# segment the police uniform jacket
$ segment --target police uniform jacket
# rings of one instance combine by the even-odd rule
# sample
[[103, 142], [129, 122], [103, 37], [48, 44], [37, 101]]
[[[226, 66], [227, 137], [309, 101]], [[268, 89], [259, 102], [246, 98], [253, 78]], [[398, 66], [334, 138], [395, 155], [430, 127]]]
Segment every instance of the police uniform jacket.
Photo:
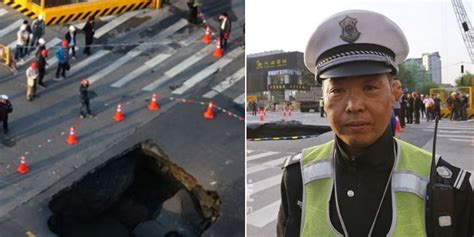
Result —
[[[377, 209], [394, 162], [394, 149], [395, 141], [388, 128], [382, 137], [369, 147], [366, 152], [356, 157], [351, 157], [342, 148], [342, 142], [336, 136], [335, 143], [335, 160], [336, 178], [338, 182], [338, 202], [344, 222], [350, 236], [367, 236]], [[291, 158], [285, 164], [281, 187], [281, 206], [278, 214], [277, 231], [277, 236], [299, 236], [300, 232], [302, 211], [301, 207], [303, 192], [302, 176], [299, 159]], [[443, 177], [454, 189], [454, 210], [453, 223], [455, 232], [454, 236], [472, 236], [474, 225], [474, 198], [469, 180], [470, 174], [461, 169], [450, 164], [442, 159], [438, 159], [437, 167], [445, 166], [452, 175]], [[383, 201], [373, 232], [373, 236], [386, 236], [389, 231], [392, 220], [392, 197], [389, 191]], [[344, 233], [337, 213], [333, 190], [330, 200], [330, 221], [339, 233]], [[348, 197], [348, 190], [354, 190], [353, 197]], [[456, 223], [464, 223], [459, 225]]]

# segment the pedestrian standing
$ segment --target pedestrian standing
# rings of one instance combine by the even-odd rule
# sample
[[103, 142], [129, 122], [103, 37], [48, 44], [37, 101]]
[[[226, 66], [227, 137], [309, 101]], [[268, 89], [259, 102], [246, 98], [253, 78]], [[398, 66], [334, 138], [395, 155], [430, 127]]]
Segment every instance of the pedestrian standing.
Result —
[[19, 31], [17, 33], [16, 49], [15, 54], [15, 58], [17, 62], [22, 63], [24, 62], [24, 52], [26, 45], [27, 47], [27, 42], [29, 35], [28, 31], [25, 29], [27, 29], [27, 25], [23, 24], [20, 27]]
[[406, 94], [402, 94], [401, 96], [400, 103], [400, 115], [399, 119], [401, 128], [404, 128], [406, 124], [406, 120], [407, 108], [407, 98]]
[[36, 97], [36, 93], [38, 77], [39, 75], [38, 68], [38, 64], [35, 60], [27, 70], [26, 72], [27, 80], [27, 88], [26, 97], [28, 101], [32, 101], [33, 98]]
[[187, 3], [189, 10], [188, 22], [193, 24], [197, 24], [198, 22], [198, 17], [197, 19], [198, 13], [198, 6], [195, 0], [189, 0]]
[[70, 24], [68, 32], [66, 33], [65, 38], [68, 43], [70, 50], [71, 48], [71, 53], [72, 59], [75, 59], [75, 46], [77, 45], [76, 36], [76, 30], [74, 26]]
[[40, 38], [38, 41], [38, 45], [37, 45], [35, 53], [35, 57], [39, 57], [40, 56], [42, 51], [45, 49], [46, 49], [46, 40], [45, 42], [44, 38]]
[[424, 95], [422, 94], [420, 95], [421, 105], [420, 103], [421, 107], [420, 105], [421, 118], [424, 118], [426, 113], [426, 109], [424, 103], [423, 104], [424, 99]]
[[452, 92], [450, 96], [446, 101], [448, 106], [448, 108], [450, 112], [450, 121], [455, 120], [456, 113], [455, 109], [455, 105], [454, 104], [455, 98], [457, 93], [456, 92]]
[[32, 50], [36, 48], [37, 45], [40, 38], [42, 38], [45, 32], [45, 23], [43, 19], [43, 15], [41, 14], [40, 14], [37, 19], [35, 19], [32, 23], [32, 28], [31, 26], [32, 32], [32, 36], [30, 40], [30, 46]]
[[90, 46], [93, 42], [94, 35], [95, 31], [95, 21], [94, 17], [90, 17], [87, 22], [83, 28], [83, 30], [85, 34], [85, 46], [83, 52], [85, 54], [88, 56], [90, 56], [91, 52], [90, 51]]
[[43, 49], [43, 50], [38, 58], [38, 74], [39, 72], [38, 79], [38, 85], [43, 88], [45, 88], [46, 87], [43, 82], [44, 76], [45, 76], [47, 63], [46, 59], [48, 56], [48, 51], [47, 49]]
[[455, 116], [455, 120], [461, 120], [461, 111], [462, 103], [460, 97], [460, 93], [457, 93], [454, 100], [454, 106]]
[[420, 98], [416, 92], [414, 92], [413, 91], [412, 96], [414, 100], [414, 110], [415, 124], [419, 124], [420, 122], [420, 114], [422, 103], [421, 99]]
[[30, 50], [29, 47], [32, 36], [33, 36], [31, 26], [29, 24], [28, 20], [24, 20], [22, 25], [24, 25], [26, 26], [25, 30], [28, 32], [28, 36], [25, 43], [24, 52], [23, 54], [25, 55], [29, 54]]
[[434, 96], [431, 96], [427, 95], [423, 101], [424, 106], [425, 104], [426, 110], [426, 119], [428, 122], [435, 119], [434, 111], [435, 103], [432, 97]]
[[[54, 80], [59, 81], [63, 80], [66, 76], [66, 70], [69, 70], [70, 66], [69, 65], [68, 42], [67, 40], [63, 40], [61, 44], [62, 47], [57, 50], [55, 55], [58, 62], [58, 66], [56, 72], [56, 76]], [[62, 78], [58, 78], [61, 73]]]
[[408, 93], [407, 96], [407, 123], [412, 124], [413, 124], [413, 120], [414, 98], [413, 99], [412, 94]]
[[442, 119], [441, 112], [441, 99], [439, 98], [439, 94], [436, 94], [433, 99], [434, 101], [434, 119], [436, 119], [436, 115], [440, 121]]
[[322, 118], [326, 117], [325, 116], [324, 105], [324, 101], [323, 97], [319, 100], [320, 116]]
[[79, 90], [79, 95], [81, 104], [80, 113], [80, 118], [82, 119], [86, 117], [93, 117], [93, 115], [91, 113], [90, 106], [90, 102], [89, 104], [90, 99], [88, 93], [89, 81], [87, 80], [82, 80], [81, 83]]
[[4, 122], [3, 123], [3, 130], [5, 134], [8, 134], [8, 114], [12, 112], [13, 111], [13, 107], [7, 95], [0, 95], [0, 121]]
[[461, 104], [460, 107], [461, 105], [461, 119], [463, 120], [467, 120], [467, 114], [468, 102], [468, 98], [464, 95], [466, 94], [462, 93], [461, 94], [460, 100]]
[[227, 46], [227, 42], [230, 36], [231, 28], [231, 22], [226, 11], [219, 16], [220, 28], [219, 26], [220, 32], [220, 42], [223, 49], [226, 50]]

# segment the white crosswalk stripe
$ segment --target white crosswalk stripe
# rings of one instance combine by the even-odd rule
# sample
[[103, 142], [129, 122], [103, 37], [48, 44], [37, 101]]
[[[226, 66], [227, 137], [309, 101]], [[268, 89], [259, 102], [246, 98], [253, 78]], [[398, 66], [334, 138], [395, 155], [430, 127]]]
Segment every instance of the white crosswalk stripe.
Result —
[[163, 75], [152, 83], [148, 85], [141, 90], [146, 91], [152, 91], [167, 82], [180, 73], [184, 71], [190, 67], [190, 66], [199, 61], [208, 55], [212, 52], [213, 47], [212, 45], [208, 45], [196, 53], [180, 63], [166, 71]]
[[[145, 64], [130, 73], [115, 83], [110, 86], [112, 87], [119, 88], [123, 86], [131, 81], [135, 79], [140, 75], [149, 70], [157, 66], [173, 55], [177, 52], [175, 49], [168, 47], [168, 52], [158, 55], [144, 63]], [[184, 47], [188, 46], [192, 43], [199, 37], [201, 33], [197, 32], [190, 37], [186, 40], [179, 41], [179, 44]], [[150, 87], [150, 91], [152, 91], [158, 87]], [[170, 73], [171, 69], [164, 73]], [[175, 68], [180, 65], [178, 65], [173, 68]], [[183, 67], [182, 70], [186, 70]], [[191, 56], [192, 57], [195, 55]]]
[[0, 8], [0, 17], [8, 13], [8, 11], [2, 8], [1, 10]]
[[0, 38], [1, 38], [13, 31], [15, 31], [15, 35], [16, 35], [16, 31], [18, 31], [20, 26], [21, 25], [23, 21], [22, 19], [18, 19], [18, 20], [14, 22], [6, 27], [4, 29], [0, 30]]
[[273, 160], [260, 164], [253, 166], [247, 169], [247, 175], [249, 175], [257, 172], [262, 171], [269, 168], [270, 167], [275, 167], [279, 165], [282, 165], [289, 156], [286, 156]]
[[245, 93], [242, 93], [242, 94], [238, 96], [238, 97], [233, 100], [235, 103], [240, 104], [244, 104], [245, 102]]
[[266, 157], [280, 153], [278, 152], [269, 151], [267, 152], [262, 153], [249, 156], [247, 156], [247, 162], [250, 161]]
[[[47, 65], [46, 68], [49, 68], [57, 63], [58, 61], [55, 55], [50, 53], [49, 58], [47, 61]], [[76, 46], [75, 48], [76, 52], [80, 49]], [[69, 58], [69, 63], [71, 63], [71, 58]]]
[[[461, 122], [447, 121], [440, 121], [438, 127], [438, 131], [437, 138], [446, 138], [450, 141], [457, 142], [467, 143], [472, 146], [474, 146], [474, 126], [469, 126], [469, 124]], [[434, 131], [434, 124], [430, 124], [427, 129], [423, 129], [423, 131], [432, 132]]]
[[[53, 39], [47, 42], [45, 46], [49, 50], [61, 42], [61, 39], [57, 38], [53, 38]], [[25, 62], [27, 62], [34, 59], [35, 57], [34, 52], [32, 52], [32, 56], [31, 54], [26, 60], [25, 58]], [[50, 51], [48, 57], [54, 57], [54, 53], [53, 55]]]
[[140, 10], [128, 12], [122, 15], [115, 18], [111, 21], [103, 26], [96, 30], [94, 34], [94, 38], [99, 38], [106, 34], [118, 26], [125, 22], [131, 18], [144, 13], [148, 9], [143, 9], [145, 10]]
[[[111, 64], [102, 70], [96, 73], [88, 79], [91, 84], [103, 78], [110, 73], [126, 63], [133, 59], [147, 50], [150, 46], [143, 45], [139, 45], [117, 60], [116, 60]], [[171, 26], [167, 28], [154, 37], [151, 41], [156, 41], [158, 42], [173, 34], [175, 32], [187, 25], [187, 20], [182, 19], [177, 22]]]
[[207, 98], [212, 98], [218, 94], [221, 93], [239, 81], [244, 77], [245, 72], [245, 68], [243, 67], [220, 83], [212, 88], [213, 89], [202, 96], [202, 97]]
[[[100, 20], [104, 22], [108, 22], [118, 17], [114, 15], [110, 15], [112, 16], [108, 16], [100, 17]], [[77, 28], [75, 29], [83, 29], [86, 23], [87, 23], [87, 19], [86, 21], [79, 23], [73, 25]]]
[[244, 51], [242, 48], [238, 47], [224, 56], [223, 58], [219, 59], [214, 63], [184, 82], [182, 86], [177, 89], [173, 91], [173, 94], [177, 94], [179, 95], [184, 93], [195, 85], [211, 75], [212, 74], [221, 69], [231, 62], [236, 58], [240, 56]]
[[[257, 151], [252, 151], [253, 155], [247, 155], [247, 159], [253, 160], [255, 162], [248, 163], [247, 174], [248, 179], [247, 192], [247, 222], [248, 224], [261, 229], [271, 223], [276, 221], [279, 208], [281, 202], [279, 194], [278, 196], [272, 195], [271, 199], [267, 199], [268, 193], [272, 193], [279, 192], [279, 185], [283, 174], [280, 168], [288, 157], [294, 154], [271, 151], [265, 151], [259, 150]], [[263, 200], [262, 197], [266, 197]]]
[[281, 200], [278, 200], [258, 210], [247, 215], [247, 223], [251, 225], [256, 227], [261, 228], [270, 223], [276, 220], [278, 213]]
[[79, 72], [87, 66], [98, 60], [103, 57], [104, 57], [110, 53], [112, 52], [109, 50], [99, 50], [99, 51], [82, 61], [70, 68], [69, 74], [73, 75]]

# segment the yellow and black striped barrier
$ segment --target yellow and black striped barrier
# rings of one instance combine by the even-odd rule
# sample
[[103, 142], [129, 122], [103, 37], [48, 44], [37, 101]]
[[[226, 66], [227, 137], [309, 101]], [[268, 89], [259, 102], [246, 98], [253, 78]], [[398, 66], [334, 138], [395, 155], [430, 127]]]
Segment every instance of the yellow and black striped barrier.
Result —
[[286, 140], [296, 140], [310, 138], [317, 137], [320, 135], [305, 135], [303, 136], [295, 136], [277, 137], [273, 137], [255, 138], [247, 138], [247, 141], [269, 141]]
[[161, 7], [163, 0], [101, 0], [86, 2], [79, 2], [71, 0], [67, 1], [61, 0], [4, 0], [5, 4], [29, 17], [33, 19], [42, 14], [47, 25], [63, 24], [87, 19], [91, 17], [99, 17], [124, 13], [150, 7], [153, 8], [157, 8]]

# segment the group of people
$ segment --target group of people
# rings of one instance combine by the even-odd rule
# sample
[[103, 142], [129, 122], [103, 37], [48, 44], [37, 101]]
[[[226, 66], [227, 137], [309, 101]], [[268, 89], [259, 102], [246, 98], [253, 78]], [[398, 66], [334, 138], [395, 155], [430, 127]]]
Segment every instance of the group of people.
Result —
[[463, 93], [452, 92], [450, 96], [447, 100], [447, 105], [450, 112], [450, 120], [467, 120], [467, 109], [469, 105], [468, 96]]
[[433, 94], [431, 95], [420, 95], [416, 92], [411, 92], [413, 93], [402, 94], [399, 100], [395, 101], [395, 112], [399, 119], [402, 129], [407, 124], [420, 124], [420, 119], [425, 118], [428, 122], [433, 121], [437, 115], [441, 119], [441, 100], [438, 95]]
[[[17, 33], [17, 44], [13, 66], [14, 72], [16, 72], [16, 62], [25, 63], [24, 57], [33, 49], [35, 49], [34, 60], [29, 66], [26, 71], [26, 100], [31, 101], [38, 96], [36, 93], [37, 87], [46, 88], [46, 86], [43, 81], [46, 74], [47, 58], [49, 56], [49, 52], [46, 46], [46, 42], [43, 37], [45, 32], [45, 23], [42, 15], [39, 15], [37, 19], [34, 20], [31, 27], [29, 25], [26, 19]], [[55, 56], [57, 60], [57, 67], [55, 77], [53, 80], [60, 81], [66, 78], [66, 73], [70, 68], [69, 62], [71, 57], [74, 60], [76, 56], [77, 38], [77, 31], [75, 26], [70, 25], [66, 34], [60, 45], [56, 51]], [[95, 30], [95, 20], [91, 16], [82, 29], [85, 34], [85, 45], [83, 53], [88, 56], [91, 54], [90, 47], [93, 41], [93, 37]]]

